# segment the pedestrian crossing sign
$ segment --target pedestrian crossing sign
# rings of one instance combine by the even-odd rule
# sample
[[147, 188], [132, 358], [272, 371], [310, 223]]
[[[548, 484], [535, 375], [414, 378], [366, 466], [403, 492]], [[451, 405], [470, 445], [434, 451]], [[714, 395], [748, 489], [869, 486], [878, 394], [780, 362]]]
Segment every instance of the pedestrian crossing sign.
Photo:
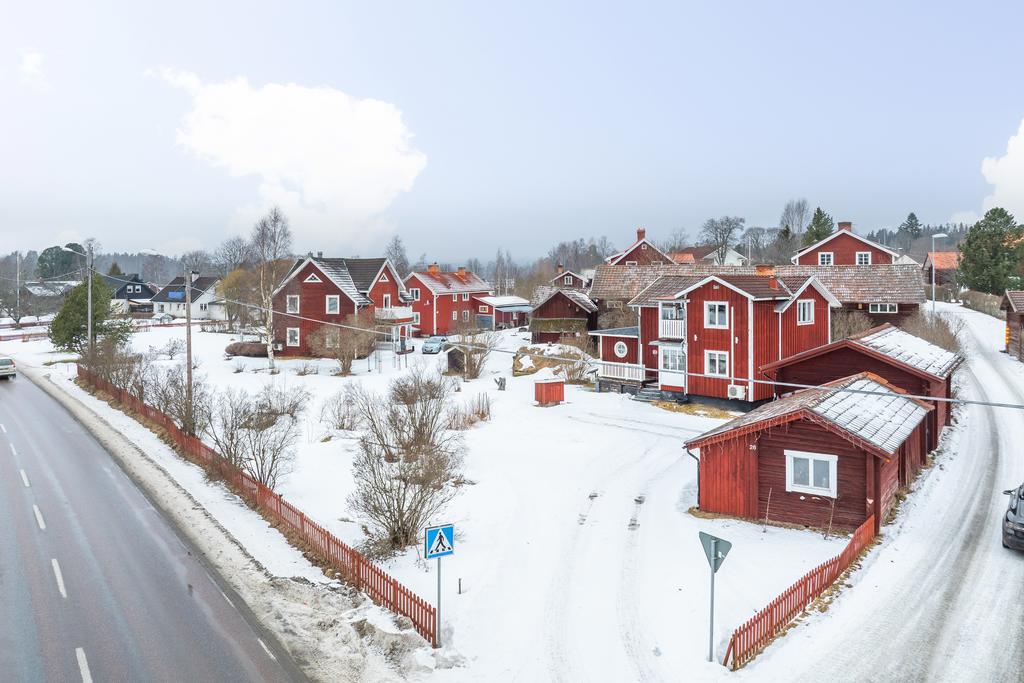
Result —
[[425, 535], [425, 559], [432, 559], [454, 554], [454, 528], [453, 524], [446, 524], [427, 528]]

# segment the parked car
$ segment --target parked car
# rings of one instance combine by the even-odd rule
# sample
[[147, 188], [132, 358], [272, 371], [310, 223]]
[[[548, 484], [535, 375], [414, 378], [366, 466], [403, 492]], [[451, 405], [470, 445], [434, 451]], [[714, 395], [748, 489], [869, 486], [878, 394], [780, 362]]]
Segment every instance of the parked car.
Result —
[[13, 359], [6, 357], [0, 357], [0, 378], [7, 379], [12, 379], [16, 377], [16, 365]]
[[422, 346], [422, 353], [427, 354], [436, 354], [442, 351], [447, 340], [447, 338], [443, 336], [432, 336], [425, 340]]
[[1004, 494], [1011, 496], [1007, 511], [1002, 523], [1002, 541], [1003, 547], [1024, 550], [1024, 483], [1019, 488], [1004, 491]]

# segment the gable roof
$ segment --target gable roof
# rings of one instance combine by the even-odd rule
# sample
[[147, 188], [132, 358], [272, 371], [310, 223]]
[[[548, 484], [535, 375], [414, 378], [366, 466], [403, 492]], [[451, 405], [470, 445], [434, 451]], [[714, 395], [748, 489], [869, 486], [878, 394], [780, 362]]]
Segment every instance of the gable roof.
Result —
[[857, 234], [850, 230], [838, 229], [825, 238], [796, 252], [791, 259], [792, 264], [797, 264], [799, 257], [824, 245], [830, 241], [842, 235], [847, 235], [867, 245], [890, 254], [894, 260], [899, 257], [898, 253]]
[[926, 267], [930, 264], [937, 270], [955, 270], [959, 268], [961, 253], [958, 251], [947, 251], [945, 252], [928, 252], [925, 262], [922, 267]]
[[673, 252], [668, 254], [673, 261], [673, 262], [682, 264], [695, 262], [694, 254], [686, 251], [681, 251], [679, 252]]
[[631, 337], [639, 338], [639, 326], [629, 326], [631, 327], [610, 328], [591, 331], [587, 333], [592, 336], [608, 336]]
[[389, 270], [393, 279], [398, 285], [400, 298], [404, 294], [405, 286], [387, 258], [334, 258], [318, 256], [308, 256], [297, 260], [275, 290], [275, 294], [308, 264], [312, 264], [357, 305], [367, 305], [373, 303], [367, 295], [385, 269]]
[[[695, 245], [695, 246], [683, 248], [678, 251], [671, 254], [673, 261], [677, 263], [685, 263], [705, 260], [714, 255], [718, 248], [716, 245]], [[731, 252], [739, 255], [746, 262], [746, 258], [732, 247], [727, 247], [726, 252]]]
[[547, 282], [552, 283], [563, 278], [568, 275], [570, 275], [580, 280], [584, 283], [587, 283], [587, 278], [573, 271], [569, 270], [566, 270], [562, 272], [557, 274]]
[[1010, 310], [1014, 312], [1024, 311], [1024, 291], [1020, 290], [1006, 290], [1002, 301], [1000, 307], [1003, 310]]
[[533, 306], [534, 310], [538, 309], [551, 299], [558, 295], [564, 296], [588, 313], [592, 313], [597, 311], [598, 307], [586, 294], [581, 291], [573, 289], [569, 289], [549, 288], [550, 291]]
[[906, 396], [904, 392], [872, 373], [865, 372], [830, 382], [818, 388], [803, 390], [763, 405], [686, 443], [686, 447], [701, 447], [799, 419], [810, 420], [878, 456], [889, 460], [924, 418], [931, 406], [922, 401]]
[[945, 380], [964, 360], [963, 356], [942, 348], [892, 325], [886, 323], [859, 334], [808, 350], [761, 366], [762, 371], [769, 371], [829, 353], [840, 348], [851, 348], [884, 361], [901, 366], [915, 375], [928, 379]]
[[493, 288], [491, 284], [473, 272], [467, 270], [462, 277], [457, 271], [449, 272], [440, 271], [433, 273], [426, 271], [414, 271], [405, 277], [405, 281], [414, 276], [434, 294], [450, 294], [461, 293], [490, 292]]
[[[152, 297], [151, 301], [157, 303], [171, 302], [176, 303], [185, 303], [185, 283], [184, 276], [178, 276], [161, 289], [156, 295]], [[221, 280], [217, 276], [200, 276], [195, 279], [191, 287], [190, 298], [194, 301], [208, 290], [214, 287]]]
[[667, 263], [672, 263], [673, 259], [655, 246], [654, 243], [647, 239], [644, 230], [644, 236], [638, 236], [638, 238], [632, 245], [618, 253], [613, 254], [605, 259], [606, 263], [613, 265], [618, 265], [623, 258], [639, 246], [645, 244], [651, 249], [663, 257]]

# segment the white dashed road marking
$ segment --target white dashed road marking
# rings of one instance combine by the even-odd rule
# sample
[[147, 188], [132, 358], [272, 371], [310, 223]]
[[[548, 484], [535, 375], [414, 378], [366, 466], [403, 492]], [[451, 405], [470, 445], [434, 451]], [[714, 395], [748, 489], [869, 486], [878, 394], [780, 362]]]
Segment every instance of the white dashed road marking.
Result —
[[269, 649], [262, 639], [258, 638], [259, 643], [266, 653], [271, 659], [276, 661], [276, 657], [274, 655]]
[[20, 473], [23, 483], [25, 487], [30, 487], [30, 484], [26, 474], [24, 470], [22, 469], [21, 468]]
[[92, 679], [84, 649], [80, 647], [75, 650], [76, 654], [76, 658], [79, 666], [82, 683], [92, 683]]
[[38, 506], [34, 504], [33, 507], [34, 514], [38, 525], [41, 530], [45, 530], [46, 526]]
[[53, 570], [58, 588], [62, 598], [67, 598], [67, 594], [60, 566], [57, 559], [53, 558], [51, 561]]

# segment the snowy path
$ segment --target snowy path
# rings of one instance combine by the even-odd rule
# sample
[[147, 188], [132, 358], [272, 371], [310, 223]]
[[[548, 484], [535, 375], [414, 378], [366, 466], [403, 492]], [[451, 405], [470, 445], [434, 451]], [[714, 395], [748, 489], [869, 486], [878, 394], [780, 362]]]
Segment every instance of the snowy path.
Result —
[[[1001, 548], [999, 523], [1008, 502], [1001, 490], [1017, 486], [1024, 477], [1024, 460], [1018, 440], [1024, 435], [1024, 413], [1017, 410], [968, 406], [962, 419], [966, 422], [951, 458], [945, 458], [907, 502], [896, 524], [902, 528], [885, 532], [891, 537], [868, 561], [866, 568], [852, 578], [857, 587], [846, 592], [832, 607], [828, 615], [794, 630], [742, 673], [758, 679], [792, 678], [795, 671], [802, 680], [926, 680], [1019, 681], [1024, 655], [1024, 555]], [[963, 397], [1024, 405], [1024, 367], [999, 352], [1003, 342], [1003, 323], [983, 314], [950, 306], [944, 310], [965, 320], [964, 341], [968, 363], [962, 371]]]

